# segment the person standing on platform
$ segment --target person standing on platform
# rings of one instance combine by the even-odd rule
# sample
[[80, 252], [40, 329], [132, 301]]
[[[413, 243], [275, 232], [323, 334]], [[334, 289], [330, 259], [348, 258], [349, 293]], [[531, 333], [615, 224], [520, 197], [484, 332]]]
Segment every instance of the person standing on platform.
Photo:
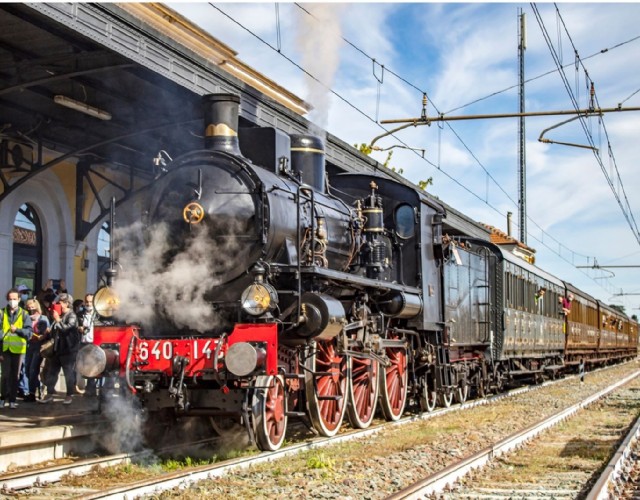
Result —
[[12, 410], [18, 407], [16, 401], [17, 396], [20, 368], [27, 350], [27, 345], [32, 333], [32, 321], [28, 313], [19, 306], [20, 294], [17, 289], [13, 288], [8, 291], [6, 297], [9, 304], [2, 310], [2, 346], [0, 350], [0, 359], [2, 371], [0, 381], [1, 388], [0, 393], [0, 407], [4, 407], [7, 402]]
[[[20, 368], [20, 372], [18, 386], [18, 397], [22, 398], [26, 397], [29, 393], [29, 389], [28, 376], [26, 369], [26, 356]], [[30, 290], [25, 284], [21, 284], [16, 287], [20, 295], [19, 307], [25, 310], [27, 310], [26, 304], [29, 299]]]
[[40, 386], [40, 370], [42, 362], [42, 358], [40, 354], [40, 350], [42, 343], [46, 340], [49, 326], [50, 326], [47, 316], [42, 314], [40, 303], [35, 299], [29, 299], [26, 304], [27, 311], [30, 315], [33, 326], [33, 334], [28, 344], [25, 362], [25, 368], [28, 378], [28, 393], [24, 398], [24, 402], [32, 402], [36, 401], [36, 395]]
[[[84, 301], [84, 307], [81, 316], [79, 316], [79, 321], [80, 325], [79, 329], [82, 335], [81, 342], [81, 347], [85, 345], [93, 343], [93, 339], [94, 321], [95, 317], [93, 305], [93, 294], [86, 294]], [[97, 392], [98, 379], [93, 378], [89, 378], [84, 385], [84, 395], [87, 397], [91, 397], [96, 396]]]
[[47, 388], [47, 395], [37, 402], [42, 403], [48, 403], [52, 401], [58, 376], [62, 368], [65, 377], [66, 397], [63, 404], [72, 404], [72, 397], [75, 387], [75, 362], [80, 343], [80, 333], [78, 329], [78, 319], [72, 309], [73, 297], [66, 293], [62, 293], [57, 297], [61, 308], [61, 314], [57, 310], [53, 310], [53, 323], [51, 327], [51, 333], [55, 339], [54, 355], [48, 360], [49, 364], [45, 374], [45, 384]]

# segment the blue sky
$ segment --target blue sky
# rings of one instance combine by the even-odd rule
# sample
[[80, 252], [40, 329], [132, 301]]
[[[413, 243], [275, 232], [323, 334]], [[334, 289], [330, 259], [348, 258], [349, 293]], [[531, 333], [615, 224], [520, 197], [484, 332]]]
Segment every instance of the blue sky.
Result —
[[[172, 7], [239, 53], [237, 57], [318, 108], [308, 118], [349, 144], [367, 143], [385, 131], [375, 120], [419, 117], [421, 109], [421, 91], [429, 93], [428, 114], [463, 115], [518, 112], [518, 88], [502, 91], [518, 84], [517, 34], [518, 8], [527, 15], [526, 79], [537, 77], [526, 85], [526, 111], [573, 110], [573, 104], [530, 4], [500, 3], [359, 3], [301, 4], [312, 16], [293, 3], [240, 3], [168, 3]], [[606, 302], [625, 305], [628, 314], [638, 314], [640, 295], [616, 296], [619, 292], [640, 294], [640, 268], [612, 269], [608, 272], [573, 267], [593, 264], [640, 265], [640, 244], [616, 200], [614, 190], [634, 218], [640, 219], [638, 160], [640, 112], [605, 114], [603, 124], [595, 117], [584, 121], [599, 152], [602, 168], [592, 150], [537, 142], [542, 131], [570, 118], [566, 115], [526, 119], [528, 244], [536, 249], [537, 265]], [[399, 144], [426, 149], [425, 160], [409, 150], [394, 149], [391, 165], [404, 169], [403, 175], [413, 182], [434, 177], [428, 191], [474, 219], [506, 230], [506, 212], [514, 212], [514, 234], [518, 236], [518, 120], [506, 119], [462, 121], [407, 129], [376, 143], [383, 148]], [[562, 64], [569, 88], [581, 109], [589, 106], [585, 67], [601, 107], [640, 107], [640, 70], [640, 3], [560, 3], [536, 4], [549, 41]], [[588, 144], [587, 135], [577, 120], [548, 132], [544, 136], [562, 142]], [[274, 47], [301, 66], [324, 83], [320, 88], [285, 58], [224, 15], [221, 10]], [[575, 69], [575, 50], [583, 63]], [[374, 153], [375, 159], [384, 160], [387, 153]], [[613, 181], [613, 191], [601, 167]], [[497, 92], [495, 96], [466, 105]], [[609, 143], [615, 162], [608, 155]]]

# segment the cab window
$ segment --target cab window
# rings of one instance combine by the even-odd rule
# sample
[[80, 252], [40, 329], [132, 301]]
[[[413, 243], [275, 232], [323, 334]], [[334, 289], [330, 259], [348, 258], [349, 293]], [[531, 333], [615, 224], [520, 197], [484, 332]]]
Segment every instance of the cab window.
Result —
[[394, 215], [396, 231], [399, 238], [406, 239], [413, 237], [415, 233], [415, 213], [413, 207], [408, 204], [401, 204], [396, 209]]

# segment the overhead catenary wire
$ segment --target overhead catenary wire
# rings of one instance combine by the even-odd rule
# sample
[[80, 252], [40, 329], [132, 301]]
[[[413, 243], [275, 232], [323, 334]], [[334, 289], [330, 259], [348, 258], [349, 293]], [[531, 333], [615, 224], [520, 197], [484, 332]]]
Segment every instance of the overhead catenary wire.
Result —
[[[277, 48], [214, 4], [209, 2], [209, 5], [225, 17], [265, 45], [279, 54], [298, 69], [348, 106], [384, 131], [389, 132], [372, 117], [313, 75]], [[497, 208], [455, 178], [443, 169], [425, 157], [423, 157], [398, 137], [392, 134], [392, 137], [405, 146], [420, 159], [435, 168], [450, 180], [472, 196], [489, 207], [499, 215], [503, 216], [502, 211]], [[555, 238], [547, 233], [534, 221], [528, 217], [543, 234], [557, 243], [560, 248], [565, 248], [570, 254], [584, 258], [589, 262], [593, 257], [581, 254], [570, 249], [564, 245]], [[575, 263], [569, 260], [541, 239], [532, 234], [533, 238], [563, 260], [575, 267]], [[491, 175], [454, 130], [449, 124], [449, 127], [482, 168], [487, 175]], [[392, 71], [386, 68], [387, 72], [399, 78], [416, 90], [421, 90]], [[366, 55], [366, 54], [348, 41], [347, 43]], [[492, 179], [500, 189], [504, 191], [498, 182]], [[590, 276], [581, 271], [587, 278], [594, 279]], [[513, 199], [507, 194], [508, 199], [515, 203]], [[595, 283], [602, 287], [601, 283]]]
[[[622, 205], [616, 189], [613, 185], [599, 155], [596, 155], [597, 160], [599, 161], [603, 172], [609, 183], [614, 195], [618, 201], [623, 212], [628, 215], [628, 220], [635, 235], [640, 244], [640, 232], [632, 212], [620, 173], [618, 169], [612, 147], [603, 117], [600, 117], [601, 127], [604, 132], [607, 139], [607, 145], [610, 160], [615, 171], [618, 184], [618, 189], [622, 191], [626, 207], [626, 211]], [[557, 14], [560, 21], [574, 50], [576, 58], [576, 69], [579, 64], [583, 68], [588, 86], [591, 82], [591, 106], [595, 108], [594, 103], [594, 99], [597, 104], [597, 108], [601, 108], [594, 88], [593, 83], [583, 62], [580, 58], [576, 47], [556, 3], [554, 4]]]
[[[593, 153], [617, 202], [635, 237], [639, 245], [640, 243], [640, 232], [630, 207], [624, 187], [621, 181], [611, 146], [608, 140], [609, 157], [613, 159], [617, 176], [619, 180], [625, 203], [621, 199], [603, 163], [601, 158], [597, 152], [593, 138], [588, 129], [584, 116], [580, 115], [580, 122], [589, 143], [594, 149]], [[576, 98], [571, 89], [566, 76], [562, 67], [558, 53], [551, 42], [549, 35], [541, 15], [536, 5], [532, 3], [531, 6], [542, 33], [553, 59], [558, 67], [558, 71], [567, 92], [574, 108], [578, 110], [579, 106]], [[557, 16], [563, 25], [576, 56], [576, 64], [581, 64], [576, 46], [573, 42], [560, 13], [556, 5]], [[601, 121], [604, 129], [604, 121]], [[582, 65], [586, 73], [586, 68]], [[605, 135], [607, 135], [605, 127]]]
[[[444, 114], [448, 114], [470, 106], [490, 98], [517, 88], [520, 84], [515, 84], [500, 90], [498, 90], [452, 109], [445, 112]], [[584, 61], [609, 52], [630, 43], [640, 40], [640, 35], [637, 36], [608, 48], [603, 49], [581, 59]], [[525, 84], [530, 83], [549, 75], [558, 72], [558, 67], [540, 74], [536, 76], [525, 80]], [[563, 69], [569, 66], [573, 66], [575, 62], [573, 62], [562, 65]], [[619, 106], [640, 90], [639, 88], [637, 91], [619, 104]]]
[[[518, 202], [513, 199], [473, 153], [460, 136], [448, 122], [447, 124], [449, 129], [491, 180], [514, 206], [518, 207]], [[527, 216], [527, 220], [529, 221], [545, 235], [574, 255], [588, 259], [593, 258], [570, 249], [544, 230], [540, 225], [529, 216]], [[423, 95], [428, 94], [425, 90], [420, 88], [388, 67], [389, 66], [383, 66], [386, 71]], [[345, 37], [341, 35], [343, 41], [365, 57], [371, 60], [375, 66], [377, 62], [375, 58], [371, 56], [355, 44]], [[608, 49], [604, 49], [590, 56], [591, 57], [614, 49], [636, 40], [640, 38], [639, 36], [618, 44]], [[293, 3], [300, 9], [308, 15], [318, 21], [317, 17], [311, 12], [299, 3]], [[558, 71], [557, 68], [537, 77], [526, 81], [532, 81], [536, 79]], [[449, 112], [445, 113], [441, 113], [435, 103], [431, 100], [431, 105], [438, 114], [448, 114]], [[438, 152], [437, 168], [450, 178], [441, 168], [441, 161]], [[480, 197], [476, 195], [477, 198], [489, 205], [488, 201], [488, 197], [484, 200]], [[437, 139], [441, 141], [441, 128]], [[505, 91], [501, 91], [490, 95], [489, 97]], [[557, 254], [553, 248], [547, 247], [553, 252]], [[485, 97], [473, 102], [477, 102], [486, 98]], [[506, 90], [519, 86], [515, 85]], [[392, 134], [394, 138], [398, 137]]]
[[[212, 3], [208, 4], [218, 11], [239, 27], [246, 31], [267, 46], [278, 53], [305, 74], [324, 87], [330, 92], [350, 107], [383, 130], [388, 131], [383, 126], [378, 123], [370, 116], [332, 89], [328, 87], [305, 69], [282, 52], [279, 52], [268, 42]], [[443, 169], [426, 158], [422, 157], [416, 152], [411, 151], [430, 165], [436, 168], [452, 181], [478, 200], [484, 203], [502, 217], [502, 211], [498, 209], [459, 181]], [[577, 255], [590, 261], [592, 257], [575, 252], [564, 245], [555, 238], [547, 233], [534, 221], [529, 216], [529, 220], [545, 234], [562, 248], [564, 248], [570, 253], [575, 256]], [[569, 264], [574, 265], [574, 263], [566, 259], [562, 254], [534, 235], [531, 235], [533, 238]], [[471, 152], [462, 139], [458, 136], [461, 142], [488, 175], [491, 175]], [[399, 142], [408, 147], [398, 136], [392, 136]], [[494, 180], [497, 186], [502, 189], [501, 185]], [[457, 135], [451, 126], [450, 128], [453, 133]], [[510, 200], [515, 204], [511, 197], [507, 195]], [[583, 272], [585, 276], [590, 277], [589, 275]]]
[[[512, 203], [517, 207], [518, 203], [502, 186], [484, 166], [471, 150], [460, 136], [451, 125], [447, 123], [448, 128], [456, 137], [466, 150], [487, 175], [506, 197]], [[590, 259], [593, 257], [576, 252], [560, 242], [554, 237], [545, 231], [538, 223], [529, 216], [527, 216], [527, 220], [529, 221], [544, 234], [549, 238], [575, 256], [579, 256], [586, 259]], [[385, 65], [384, 67], [386, 71], [420, 93], [426, 96], [426, 91], [420, 88]], [[368, 54], [355, 44], [343, 36], [341, 36], [342, 40], [376, 65], [376, 59]], [[633, 41], [640, 39], [640, 35], [632, 39], [618, 44], [608, 49], [604, 49], [588, 57], [593, 57], [622, 46]], [[295, 3], [296, 6], [308, 15], [318, 20], [316, 16], [302, 5]], [[471, 104], [511, 89], [517, 87], [517, 84], [502, 91], [496, 92], [484, 98], [472, 102]], [[555, 69], [526, 81], [532, 81], [556, 72], [559, 70]], [[441, 167], [440, 152], [438, 152], [438, 158], [436, 168], [451, 178]], [[487, 197], [484, 201], [481, 197], [474, 194], [479, 200], [483, 201], [496, 211], [496, 209], [488, 203], [488, 187], [487, 190]], [[560, 256], [554, 249], [546, 245], [543, 240], [537, 240], [554, 253]], [[436, 105], [432, 100], [431, 104], [438, 114], [446, 114], [450, 112], [441, 113]], [[441, 133], [442, 127], [438, 132], [438, 140], [441, 141]], [[469, 105], [468, 104], [454, 109], [460, 109]], [[391, 135], [397, 139], [395, 135]]]

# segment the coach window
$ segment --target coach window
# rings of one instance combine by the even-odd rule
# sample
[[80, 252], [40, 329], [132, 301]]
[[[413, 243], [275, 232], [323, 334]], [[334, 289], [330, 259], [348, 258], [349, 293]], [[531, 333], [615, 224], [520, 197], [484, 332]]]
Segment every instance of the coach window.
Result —
[[20, 208], [15, 218], [13, 230], [13, 287], [22, 284], [27, 286], [31, 290], [38, 290], [42, 282], [42, 270], [41, 266], [42, 258], [42, 233], [39, 219], [33, 208], [28, 204], [23, 204]]
[[415, 212], [413, 207], [408, 204], [401, 204], [396, 209], [394, 215], [396, 232], [399, 237], [403, 239], [408, 239], [414, 236], [415, 232]]

